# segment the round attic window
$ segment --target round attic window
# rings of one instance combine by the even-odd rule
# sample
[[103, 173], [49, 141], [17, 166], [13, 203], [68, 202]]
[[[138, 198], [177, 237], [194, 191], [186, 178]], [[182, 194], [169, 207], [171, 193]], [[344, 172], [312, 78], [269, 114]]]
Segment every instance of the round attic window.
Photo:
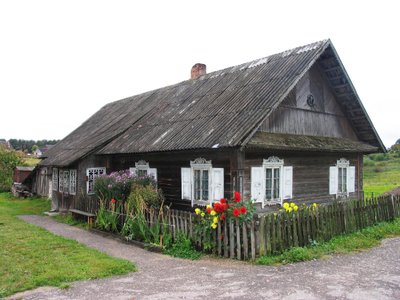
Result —
[[307, 97], [307, 105], [313, 108], [315, 105], [315, 99], [313, 95], [311, 94], [310, 93]]

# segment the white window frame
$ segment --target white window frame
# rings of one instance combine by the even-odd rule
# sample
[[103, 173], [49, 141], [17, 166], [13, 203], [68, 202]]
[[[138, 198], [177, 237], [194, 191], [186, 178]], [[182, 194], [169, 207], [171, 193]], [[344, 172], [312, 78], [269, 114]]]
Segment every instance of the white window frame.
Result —
[[[191, 200], [192, 206], [197, 205], [204, 205], [213, 203], [214, 201], [218, 201], [224, 197], [224, 168], [213, 168], [211, 160], [207, 160], [200, 157], [190, 162], [190, 168], [181, 168], [182, 199]], [[201, 199], [199, 200], [195, 200], [195, 172], [198, 171], [203, 172], [208, 170], [208, 200]], [[201, 191], [201, 196], [203, 194]]]
[[[251, 167], [251, 198], [257, 202], [261, 202], [262, 208], [267, 205], [274, 205], [278, 204], [282, 206], [283, 200], [287, 200], [293, 198], [293, 166], [284, 166], [284, 160], [279, 158], [275, 156], [272, 156], [267, 159], [263, 159], [262, 165], [259, 167]], [[271, 191], [273, 194], [274, 186], [274, 169], [279, 169], [279, 197], [275, 199], [267, 199], [266, 190], [266, 175], [267, 169], [271, 169], [272, 178], [271, 187]]]
[[60, 192], [64, 192], [64, 186], [63, 188], [64, 182], [64, 175], [63, 177], [64, 171], [61, 169], [59, 169], [58, 172], [58, 191]]
[[135, 167], [130, 167], [129, 170], [131, 174], [134, 174], [138, 176], [141, 171], [146, 171], [146, 176], [152, 176], [156, 182], [157, 184], [157, 168], [150, 168], [149, 162], [142, 160], [137, 161], [139, 162], [135, 162]]
[[[191, 169], [192, 189], [191, 187], [192, 192], [192, 196], [193, 202], [200, 203], [204, 202], [202, 203], [212, 202], [211, 199], [211, 179], [212, 165], [211, 160], [208, 161], [203, 158], [198, 158], [193, 161], [190, 162]], [[202, 189], [200, 188], [201, 199], [195, 199], [195, 173], [196, 171], [200, 171], [200, 182], [202, 182], [202, 175], [204, 171], [208, 171], [208, 199], [202, 199]]]
[[[337, 160], [336, 165], [330, 167], [329, 178], [329, 193], [336, 196], [338, 198], [349, 197], [349, 193], [355, 192], [355, 167], [350, 165], [350, 161], [344, 158], [340, 158], [342, 159]], [[346, 189], [339, 190], [339, 186], [343, 187], [345, 183]], [[344, 178], [344, 170], [346, 174], [346, 182], [343, 182]], [[343, 172], [339, 172], [340, 168]], [[340, 179], [340, 177], [340, 173], [342, 175]]]
[[86, 186], [87, 184], [86, 191], [88, 195], [92, 195], [96, 192], [94, 192], [94, 188], [95, 180], [98, 176], [106, 174], [106, 168], [104, 167], [97, 167], [93, 168], [88, 168], [87, 167], [86, 172], [87, 179]]
[[52, 175], [52, 190], [54, 191], [58, 191], [58, 168], [53, 168], [52, 171], [53, 172]]
[[77, 177], [77, 171], [76, 169], [73, 169], [69, 170], [69, 194], [72, 195], [76, 195]]

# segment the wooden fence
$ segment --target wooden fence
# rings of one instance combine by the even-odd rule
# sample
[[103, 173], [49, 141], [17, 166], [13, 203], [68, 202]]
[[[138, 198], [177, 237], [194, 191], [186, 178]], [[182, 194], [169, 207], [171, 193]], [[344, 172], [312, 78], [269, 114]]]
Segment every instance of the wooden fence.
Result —
[[293, 213], [279, 212], [257, 216], [250, 224], [241, 224], [237, 221], [221, 221], [212, 236], [212, 241], [205, 241], [204, 236], [194, 233], [194, 218], [196, 217], [193, 213], [171, 210], [167, 214], [168, 227], [171, 233], [175, 238], [180, 232], [192, 238], [200, 249], [204, 249], [206, 245], [212, 245], [212, 253], [224, 257], [235, 258], [241, 260], [255, 259], [258, 255], [267, 255], [280, 253], [292, 247], [309, 245], [317, 241], [325, 241], [343, 233], [350, 233], [384, 221], [391, 221], [400, 216], [400, 197], [389, 196], [380, 198], [335, 202], [331, 204], [321, 205], [314, 209], [310, 208]]

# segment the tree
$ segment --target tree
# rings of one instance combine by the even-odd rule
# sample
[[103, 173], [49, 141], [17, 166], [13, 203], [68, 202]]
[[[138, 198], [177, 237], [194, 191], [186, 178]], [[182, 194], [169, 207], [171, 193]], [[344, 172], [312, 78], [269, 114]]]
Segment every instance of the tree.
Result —
[[36, 144], [32, 146], [31, 151], [33, 153], [37, 150], [39, 149], [38, 144], [37, 146]]
[[0, 192], [5, 191], [9, 191], [11, 188], [13, 181], [12, 177], [13, 175], [14, 170], [16, 166], [22, 163], [22, 159], [21, 158], [15, 150], [9, 150], [2, 146], [0, 146]]

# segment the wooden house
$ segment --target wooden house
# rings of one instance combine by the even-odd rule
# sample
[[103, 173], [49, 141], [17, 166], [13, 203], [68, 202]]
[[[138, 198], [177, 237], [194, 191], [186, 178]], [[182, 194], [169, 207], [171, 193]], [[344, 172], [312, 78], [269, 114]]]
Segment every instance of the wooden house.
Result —
[[363, 154], [381, 151], [385, 149], [353, 86], [330, 40], [325, 40], [207, 74], [205, 65], [197, 64], [192, 68], [191, 79], [186, 81], [107, 104], [45, 154], [46, 158], [40, 164], [52, 173], [52, 196], [55, 203], [87, 211], [95, 211], [97, 200], [93, 193], [93, 185], [97, 176], [114, 171], [128, 169], [141, 174], [150, 174], [155, 177], [168, 202], [177, 208], [187, 208], [232, 195], [233, 191], [240, 191], [245, 199], [254, 199], [260, 208], [290, 200], [300, 203], [307, 201], [328, 201], [341, 197], [362, 197]]

